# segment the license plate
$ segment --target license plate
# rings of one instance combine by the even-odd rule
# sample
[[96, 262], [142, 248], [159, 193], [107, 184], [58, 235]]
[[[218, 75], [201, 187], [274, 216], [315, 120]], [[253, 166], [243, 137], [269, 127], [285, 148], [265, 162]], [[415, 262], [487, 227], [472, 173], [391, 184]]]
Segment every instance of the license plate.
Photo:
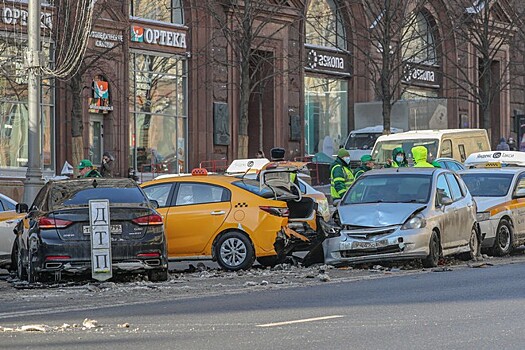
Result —
[[[110, 226], [110, 230], [111, 234], [122, 234], [122, 225], [118, 224], [119, 225], [112, 225]], [[83, 226], [83, 233], [86, 234], [90, 234], [90, 230], [89, 226]]]

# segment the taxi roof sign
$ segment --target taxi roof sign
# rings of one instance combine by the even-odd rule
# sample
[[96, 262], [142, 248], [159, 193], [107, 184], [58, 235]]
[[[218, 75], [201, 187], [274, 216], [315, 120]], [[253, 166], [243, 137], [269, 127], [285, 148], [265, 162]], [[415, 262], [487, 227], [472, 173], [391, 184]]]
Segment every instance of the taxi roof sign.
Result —
[[473, 153], [465, 160], [464, 164], [466, 168], [478, 167], [497, 168], [505, 166], [525, 166], [525, 152], [513, 151], [488, 151], [482, 152]]
[[254, 158], [252, 159], [237, 159], [233, 161], [228, 167], [225, 174], [242, 174], [247, 172], [251, 173], [255, 173], [261, 170], [264, 166], [270, 162], [267, 158]]

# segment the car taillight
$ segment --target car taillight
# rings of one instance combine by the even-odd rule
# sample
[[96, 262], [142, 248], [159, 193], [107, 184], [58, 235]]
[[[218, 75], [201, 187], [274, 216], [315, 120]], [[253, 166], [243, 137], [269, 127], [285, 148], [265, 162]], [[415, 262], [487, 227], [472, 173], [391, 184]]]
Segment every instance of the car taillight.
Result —
[[162, 225], [163, 223], [162, 218], [160, 215], [156, 214], [150, 214], [152, 215], [148, 215], [132, 219], [132, 222], [138, 225], [144, 226], [149, 225]]
[[69, 256], [48, 256], [44, 259], [47, 261], [62, 260], [68, 260], [72, 258]]
[[264, 206], [260, 206], [259, 208], [264, 211], [272, 215], [278, 216], [281, 217], [288, 217], [289, 215], [289, 210], [288, 208], [280, 207]]
[[40, 228], [46, 229], [61, 228], [65, 228], [74, 223], [71, 221], [59, 219], [45, 217], [41, 217], [39, 220], [38, 224]]
[[151, 252], [153, 253], [141, 253], [137, 254], [137, 257], [142, 258], [158, 258], [160, 257], [160, 253], [156, 252]]

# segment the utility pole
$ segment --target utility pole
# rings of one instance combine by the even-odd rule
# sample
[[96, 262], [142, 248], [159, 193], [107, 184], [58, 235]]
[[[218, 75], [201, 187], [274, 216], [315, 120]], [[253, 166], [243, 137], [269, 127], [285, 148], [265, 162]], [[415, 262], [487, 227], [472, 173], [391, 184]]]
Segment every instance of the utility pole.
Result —
[[43, 185], [42, 172], [41, 141], [41, 111], [40, 102], [41, 98], [40, 55], [40, 19], [41, 9], [40, 0], [29, 0], [28, 9], [28, 24], [27, 28], [28, 34], [28, 48], [26, 52], [26, 66], [28, 70], [28, 112], [29, 116], [28, 145], [28, 160], [26, 178], [24, 182], [24, 203], [31, 204], [35, 198], [38, 192]]

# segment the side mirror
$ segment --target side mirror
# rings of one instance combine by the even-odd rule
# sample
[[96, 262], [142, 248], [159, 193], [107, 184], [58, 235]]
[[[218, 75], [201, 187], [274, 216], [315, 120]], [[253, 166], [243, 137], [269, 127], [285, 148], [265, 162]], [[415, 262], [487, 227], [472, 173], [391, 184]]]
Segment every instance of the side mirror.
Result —
[[154, 209], [160, 208], [159, 207], [159, 202], [157, 200], [151, 199], [149, 200]]
[[440, 203], [441, 205], [445, 206], [449, 205], [453, 203], [453, 201], [450, 197], [446, 196], [445, 196], [441, 198]]
[[17, 205], [16, 203], [15, 209], [18, 214], [24, 213], [28, 213], [29, 212], [29, 208], [27, 204], [23, 203], [18, 203]]
[[519, 189], [514, 193], [514, 197], [517, 198], [525, 197], [525, 188], [521, 188]]

